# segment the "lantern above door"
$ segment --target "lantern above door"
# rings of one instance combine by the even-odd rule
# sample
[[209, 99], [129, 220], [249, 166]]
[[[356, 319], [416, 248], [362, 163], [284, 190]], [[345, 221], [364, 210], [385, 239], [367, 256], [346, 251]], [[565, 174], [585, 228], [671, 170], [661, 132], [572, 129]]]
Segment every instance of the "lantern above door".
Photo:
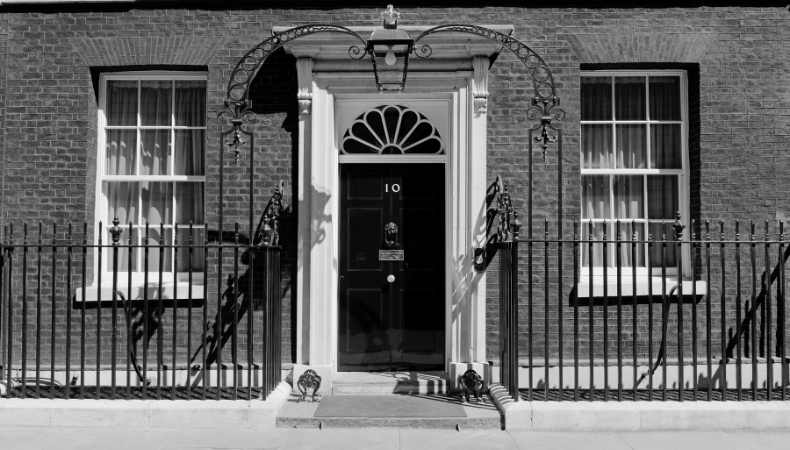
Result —
[[367, 41], [366, 51], [370, 56], [377, 86], [380, 91], [402, 91], [406, 83], [410, 55], [414, 46], [414, 41], [406, 31], [398, 29], [398, 21], [400, 14], [392, 5], [388, 5], [386, 10], [382, 14], [382, 28], [374, 30]]

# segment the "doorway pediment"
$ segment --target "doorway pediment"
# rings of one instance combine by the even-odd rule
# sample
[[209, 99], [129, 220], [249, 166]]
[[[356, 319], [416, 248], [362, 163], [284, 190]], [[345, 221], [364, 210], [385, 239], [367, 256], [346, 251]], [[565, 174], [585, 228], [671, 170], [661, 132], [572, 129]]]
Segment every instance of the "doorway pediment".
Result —
[[[429, 58], [412, 57], [409, 62], [409, 72], [432, 71], [448, 71], [473, 70], [473, 57], [494, 57], [501, 49], [500, 44], [484, 37], [458, 32], [444, 32], [427, 36], [419, 42], [430, 45], [432, 52]], [[369, 59], [354, 60], [349, 57], [349, 47], [357, 43], [347, 35], [335, 33], [321, 33], [303, 37], [285, 44], [284, 49], [298, 58], [309, 58], [314, 60], [314, 72], [369, 72], [371, 68]], [[402, 26], [398, 28], [408, 32], [413, 38], [432, 27], [429, 26]], [[481, 25], [487, 28], [511, 36], [515, 28], [511, 25]], [[353, 31], [366, 37], [378, 27], [366, 26], [364, 27], [348, 27]], [[275, 33], [289, 30], [291, 26], [277, 26], [272, 29]]]

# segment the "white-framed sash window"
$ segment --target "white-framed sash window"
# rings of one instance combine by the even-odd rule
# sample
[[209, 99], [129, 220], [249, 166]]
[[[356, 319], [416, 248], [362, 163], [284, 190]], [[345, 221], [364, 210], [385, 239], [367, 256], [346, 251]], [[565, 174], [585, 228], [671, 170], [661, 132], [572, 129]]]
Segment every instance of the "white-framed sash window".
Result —
[[[205, 241], [204, 187], [205, 183], [206, 96], [206, 73], [197, 72], [146, 71], [107, 73], [101, 74], [98, 117], [98, 149], [95, 224], [102, 223], [102, 241], [106, 244], [111, 242], [110, 228], [115, 217], [120, 220], [121, 234], [117, 268], [120, 273], [131, 274], [135, 284], [141, 284], [147, 270], [149, 281], [157, 282], [160, 271], [164, 280], [186, 281], [191, 271], [195, 282], [202, 280], [205, 258], [199, 245]], [[103, 273], [113, 272], [113, 260], [109, 251], [105, 251], [99, 264]], [[190, 256], [187, 246], [174, 251], [172, 244], [187, 244], [191, 241], [195, 246]], [[147, 256], [141, 247], [134, 247], [130, 253], [128, 247], [130, 241], [133, 246], [150, 245]]]
[[[592, 222], [592, 240], [602, 240], [605, 232], [608, 240], [630, 241], [633, 235], [643, 242], [648, 235], [653, 239], [672, 238], [676, 212], [680, 212], [681, 222], [687, 224], [689, 216], [688, 108], [686, 72], [681, 70], [653, 70], [641, 71], [608, 70], [604, 71], [581, 71], [581, 115], [580, 152], [581, 182], [581, 238], [590, 238], [589, 226]], [[674, 246], [639, 244], [633, 257], [631, 245], [621, 245], [619, 251], [621, 274], [631, 276], [634, 269], [638, 275], [648, 275], [648, 267], [652, 266], [652, 275], [661, 275], [662, 263], [669, 274], [677, 275], [677, 260]], [[603, 244], [595, 244], [592, 253], [584, 243], [581, 247], [581, 276], [586, 277], [592, 264], [593, 276], [616, 276], [618, 248], [615, 244], [608, 245], [604, 262]], [[620, 220], [620, 233], [615, 229]]]

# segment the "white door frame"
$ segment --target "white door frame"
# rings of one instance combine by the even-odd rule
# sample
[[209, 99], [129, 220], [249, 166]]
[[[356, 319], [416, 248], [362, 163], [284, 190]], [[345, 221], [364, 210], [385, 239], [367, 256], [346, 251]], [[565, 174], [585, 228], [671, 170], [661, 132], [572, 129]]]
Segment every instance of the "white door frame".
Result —
[[[443, 281], [444, 293], [444, 331], [445, 339], [443, 345], [444, 365], [446, 369], [450, 360], [451, 342], [449, 336], [450, 330], [451, 292], [449, 288], [452, 274], [448, 274], [448, 269], [453, 267], [449, 250], [452, 243], [451, 228], [452, 209], [450, 203], [452, 201], [448, 182], [451, 177], [451, 167], [452, 155], [458, 152], [456, 146], [458, 142], [456, 135], [460, 125], [454, 122], [454, 112], [457, 108], [459, 93], [451, 91], [441, 92], [402, 94], [386, 94], [376, 93], [372, 94], [340, 93], [335, 96], [334, 109], [336, 115], [347, 116], [335, 123], [335, 138], [331, 151], [339, 155], [338, 176], [341, 164], [418, 164], [429, 163], [442, 164], [444, 168], [444, 219], [445, 226], [443, 251], [444, 255], [445, 277]], [[350, 125], [350, 118], [383, 104], [396, 104], [410, 107], [426, 115], [439, 132], [444, 144], [445, 155], [340, 155], [339, 148], [340, 144], [339, 139]], [[340, 233], [339, 224], [335, 250], [335, 255], [339, 255]], [[339, 334], [339, 316], [336, 316], [334, 335]], [[335, 196], [335, 201], [338, 205], [338, 213], [335, 217], [339, 216], [339, 197]], [[343, 108], [349, 108], [353, 111], [341, 112]], [[426, 107], [430, 107], [430, 113], [426, 111]], [[335, 354], [335, 369], [337, 359]], [[340, 193], [339, 186], [336, 192]]]
[[[339, 158], [336, 138], [335, 113], [337, 104], [355, 100], [366, 103], [413, 102], [433, 100], [448, 102], [448, 135], [444, 137], [446, 149], [446, 228], [445, 370], [449, 370], [453, 363], [480, 363], [486, 361], [485, 336], [485, 274], [476, 272], [473, 267], [474, 249], [482, 245], [485, 239], [486, 145], [486, 109], [488, 56], [475, 56], [471, 71], [410, 73], [408, 92], [381, 95], [374, 87], [369, 72], [314, 72], [312, 58], [298, 58], [300, 116], [299, 123], [299, 168], [298, 205], [299, 239], [297, 260], [297, 364], [311, 367], [333, 377], [337, 367], [338, 301], [339, 184]], [[404, 162], [418, 158], [406, 157]]]

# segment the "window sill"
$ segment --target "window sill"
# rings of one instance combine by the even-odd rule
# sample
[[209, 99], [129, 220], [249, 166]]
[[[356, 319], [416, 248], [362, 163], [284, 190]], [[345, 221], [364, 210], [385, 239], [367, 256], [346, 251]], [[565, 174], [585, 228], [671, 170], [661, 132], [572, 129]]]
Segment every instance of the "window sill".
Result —
[[[160, 288], [159, 281], [149, 281], [148, 288], [141, 282], [131, 284], [131, 296], [125, 281], [118, 283], [118, 289], [122, 294], [124, 300], [129, 300], [137, 306], [142, 305], [147, 297], [149, 304], [156, 305], [161, 301], [164, 307], [181, 306], [201, 306], [204, 301], [204, 286], [202, 280], [193, 282], [191, 288], [191, 298], [189, 282], [179, 281], [175, 283], [171, 280], [163, 280]], [[96, 305], [100, 302], [102, 307], [112, 306], [112, 286], [102, 283], [101, 289], [95, 284], [87, 286], [84, 290], [80, 288], [76, 289], [73, 297], [75, 305], [88, 304]], [[116, 305], [120, 306], [122, 302], [121, 298], [116, 299]]]
[[[667, 277], [664, 282], [666, 287], [662, 288], [662, 276], [641, 276], [636, 278], [636, 285], [630, 277], [621, 277], [618, 293], [618, 277], [597, 277], [593, 278], [592, 289], [588, 280], [582, 280], [576, 286], [576, 295], [571, 296], [570, 302], [572, 307], [581, 304], [598, 303], [617, 304], [618, 298], [622, 298], [622, 304], [627, 305], [633, 302], [635, 296], [638, 303], [663, 303], [662, 293], [665, 292], [670, 302], [674, 303], [678, 302], [677, 292], [682, 288], [682, 303], [695, 303], [707, 294], [707, 282], [701, 281], [683, 280], [680, 288], [676, 278]], [[606, 286], [606, 295], [604, 295], [604, 286]]]

